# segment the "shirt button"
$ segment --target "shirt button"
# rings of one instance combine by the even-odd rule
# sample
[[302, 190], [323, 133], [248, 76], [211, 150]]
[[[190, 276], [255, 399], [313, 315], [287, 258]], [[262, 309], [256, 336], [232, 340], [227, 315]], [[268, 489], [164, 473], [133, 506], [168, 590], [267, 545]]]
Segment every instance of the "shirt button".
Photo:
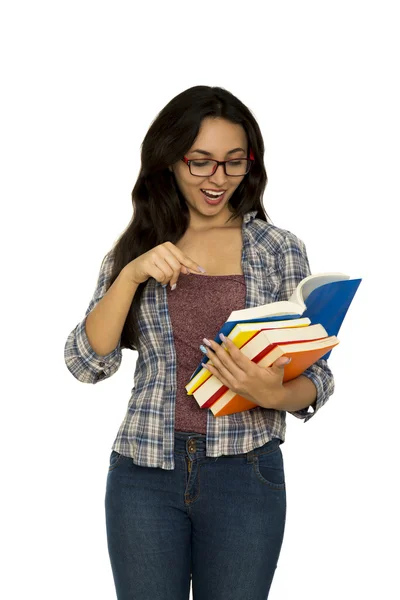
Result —
[[105, 365], [105, 363], [103, 362], [99, 362], [99, 366], [102, 367], [106, 366]]

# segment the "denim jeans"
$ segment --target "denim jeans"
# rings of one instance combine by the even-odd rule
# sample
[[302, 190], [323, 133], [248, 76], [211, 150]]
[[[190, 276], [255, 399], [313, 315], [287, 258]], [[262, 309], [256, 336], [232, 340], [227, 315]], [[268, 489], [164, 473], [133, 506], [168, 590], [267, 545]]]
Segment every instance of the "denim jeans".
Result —
[[189, 600], [191, 580], [193, 600], [267, 600], [282, 545], [286, 518], [286, 492], [283, 460], [279, 438], [275, 438], [262, 446], [243, 454], [205, 457], [205, 434], [175, 431], [175, 470], [138, 466], [132, 459], [113, 450], [110, 456], [105, 497], [105, 510], [108, 551], [118, 600]]

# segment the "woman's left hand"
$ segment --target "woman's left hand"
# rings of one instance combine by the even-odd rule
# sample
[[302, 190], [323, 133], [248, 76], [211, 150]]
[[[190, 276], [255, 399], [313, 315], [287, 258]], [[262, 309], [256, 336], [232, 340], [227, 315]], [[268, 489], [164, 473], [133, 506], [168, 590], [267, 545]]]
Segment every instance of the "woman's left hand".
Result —
[[204, 366], [226, 386], [231, 390], [249, 400], [265, 408], [276, 408], [284, 394], [283, 380], [284, 370], [283, 366], [288, 362], [287, 357], [282, 356], [269, 367], [260, 367], [243, 354], [230, 339], [224, 337], [223, 342], [226, 349], [212, 340], [203, 339], [207, 352], [207, 356], [212, 362], [212, 366], [208, 361]]

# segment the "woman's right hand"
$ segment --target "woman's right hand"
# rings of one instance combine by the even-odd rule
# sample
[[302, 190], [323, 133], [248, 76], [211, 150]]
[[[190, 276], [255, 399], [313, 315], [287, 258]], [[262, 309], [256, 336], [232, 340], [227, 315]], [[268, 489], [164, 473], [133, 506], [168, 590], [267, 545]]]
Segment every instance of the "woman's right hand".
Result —
[[153, 277], [157, 281], [164, 285], [170, 283], [171, 287], [176, 284], [180, 274], [190, 274], [191, 272], [202, 273], [206, 273], [205, 269], [200, 266], [186, 255], [173, 244], [168, 241], [155, 247], [144, 253], [127, 264], [124, 268], [129, 274], [132, 281], [138, 285], [146, 281], [149, 277]]

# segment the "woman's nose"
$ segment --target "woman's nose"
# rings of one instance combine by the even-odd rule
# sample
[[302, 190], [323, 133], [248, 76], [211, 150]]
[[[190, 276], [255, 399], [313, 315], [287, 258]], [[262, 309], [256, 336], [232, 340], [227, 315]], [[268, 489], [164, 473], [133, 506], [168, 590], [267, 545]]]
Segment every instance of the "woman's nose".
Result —
[[209, 178], [211, 180], [209, 181], [214, 181], [220, 186], [227, 180], [227, 176], [225, 175], [224, 166], [225, 165], [218, 165], [218, 167], [213, 175]]

